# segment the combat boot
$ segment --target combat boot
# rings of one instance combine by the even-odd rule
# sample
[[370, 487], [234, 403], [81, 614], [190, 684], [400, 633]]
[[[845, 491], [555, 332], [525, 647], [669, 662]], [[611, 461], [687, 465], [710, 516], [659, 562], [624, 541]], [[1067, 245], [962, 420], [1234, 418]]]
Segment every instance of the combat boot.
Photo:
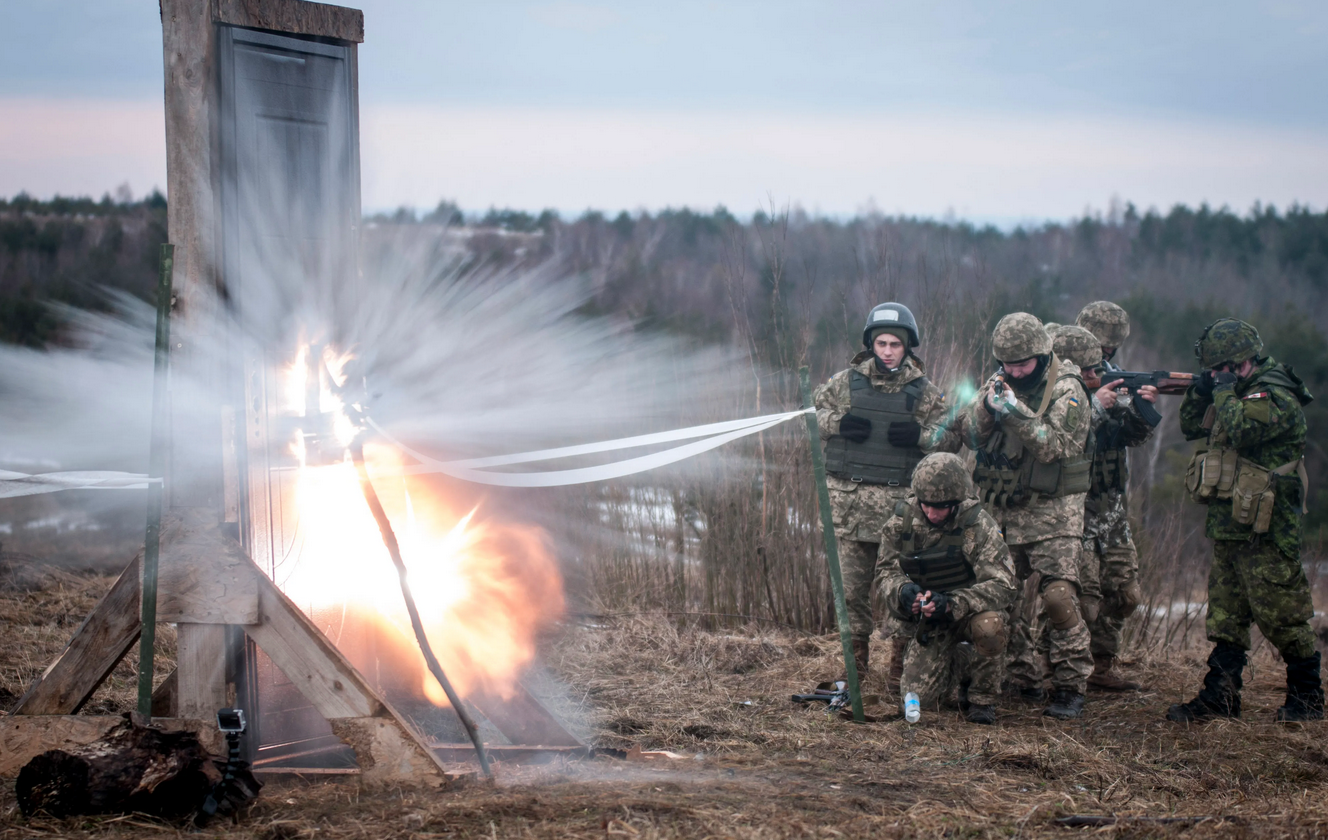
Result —
[[1141, 689], [1140, 684], [1125, 678], [1116, 667], [1116, 658], [1110, 654], [1094, 655], [1094, 669], [1092, 673], [1087, 679], [1088, 685], [1107, 691], [1137, 691]]
[[1216, 717], [1240, 718], [1241, 714], [1241, 699], [1240, 694], [1243, 684], [1242, 674], [1246, 661], [1246, 651], [1228, 642], [1217, 642], [1208, 660], [1209, 670], [1205, 676], [1203, 686], [1195, 698], [1185, 703], [1172, 705], [1166, 714], [1166, 719], [1177, 722], [1199, 722]]
[[1004, 682], [1002, 688], [1002, 692], [1005, 696], [1031, 704], [1040, 704], [1045, 702], [1047, 697], [1045, 689], [1041, 685], [1025, 686], [1010, 682]]
[[1081, 718], [1085, 699], [1084, 695], [1071, 689], [1057, 688], [1053, 690], [1051, 702], [1044, 710], [1043, 714], [1061, 720]]
[[1324, 693], [1321, 682], [1320, 669], [1321, 655], [1317, 650], [1313, 655], [1305, 658], [1287, 661], [1287, 691], [1285, 704], [1277, 710], [1276, 717], [1277, 722], [1300, 722], [1322, 720], [1324, 716]]

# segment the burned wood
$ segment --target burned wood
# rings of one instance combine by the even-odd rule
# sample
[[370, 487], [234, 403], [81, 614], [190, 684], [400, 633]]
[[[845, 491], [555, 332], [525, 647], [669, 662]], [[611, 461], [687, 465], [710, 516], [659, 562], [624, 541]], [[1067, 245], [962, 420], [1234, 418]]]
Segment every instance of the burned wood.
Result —
[[[223, 775], [195, 733], [187, 730], [172, 731], [141, 725], [128, 715], [100, 739], [85, 746], [68, 750], [51, 750], [36, 756], [20, 770], [16, 785], [17, 801], [25, 817], [40, 812], [56, 816], [138, 812], [173, 820], [188, 819], [203, 803]], [[246, 803], [255, 796], [262, 785], [242, 766], [235, 774], [232, 797]]]

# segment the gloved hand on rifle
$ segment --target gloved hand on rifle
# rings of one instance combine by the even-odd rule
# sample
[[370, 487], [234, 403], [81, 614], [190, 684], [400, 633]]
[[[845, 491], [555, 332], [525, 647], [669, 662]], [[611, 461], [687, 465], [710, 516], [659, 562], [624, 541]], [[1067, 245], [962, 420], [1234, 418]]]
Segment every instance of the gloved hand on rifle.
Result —
[[1196, 394], [1205, 398], [1211, 398], [1215, 389], [1221, 387], [1235, 384], [1238, 378], [1235, 374], [1227, 371], [1218, 372], [1210, 369], [1201, 374], [1198, 381], [1194, 386]]
[[892, 446], [903, 448], [915, 447], [918, 443], [922, 432], [922, 426], [915, 421], [896, 421], [890, 423], [887, 432], [887, 439]]
[[849, 413], [844, 415], [839, 424], [839, 435], [855, 443], [865, 442], [871, 433], [872, 425], [870, 420]]

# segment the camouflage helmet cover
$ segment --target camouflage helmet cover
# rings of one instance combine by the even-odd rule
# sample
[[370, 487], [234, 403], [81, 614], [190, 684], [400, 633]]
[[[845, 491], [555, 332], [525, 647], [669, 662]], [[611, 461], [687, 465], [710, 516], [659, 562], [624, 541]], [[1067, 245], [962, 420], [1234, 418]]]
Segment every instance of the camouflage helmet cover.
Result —
[[1225, 362], [1240, 363], [1260, 355], [1264, 346], [1257, 330], [1247, 322], [1231, 318], [1222, 318], [1210, 325], [1195, 343], [1195, 354], [1204, 368], [1213, 368]]
[[1053, 330], [1048, 330], [1052, 337], [1053, 349], [1057, 356], [1072, 362], [1082, 370], [1087, 370], [1102, 362], [1102, 346], [1098, 337], [1083, 327], [1072, 325], [1059, 325]]
[[969, 472], [961, 458], [951, 453], [935, 453], [925, 456], [917, 465], [912, 476], [912, 490], [919, 501], [930, 504], [962, 500], [970, 496], [971, 488]]
[[1130, 334], [1130, 321], [1128, 313], [1120, 306], [1109, 301], [1096, 301], [1086, 305], [1077, 316], [1076, 324], [1092, 333], [1103, 347], [1119, 348]]
[[1037, 356], [1048, 355], [1052, 352], [1052, 341], [1039, 319], [1029, 313], [1017, 312], [1005, 316], [999, 321], [993, 332], [993, 354], [999, 362], [1017, 362]]

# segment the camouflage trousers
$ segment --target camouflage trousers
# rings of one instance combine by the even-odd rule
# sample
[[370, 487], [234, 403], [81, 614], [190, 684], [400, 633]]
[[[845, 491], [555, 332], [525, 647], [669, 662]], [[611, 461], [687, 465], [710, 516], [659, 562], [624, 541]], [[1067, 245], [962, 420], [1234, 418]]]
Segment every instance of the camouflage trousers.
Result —
[[1254, 542], [1218, 540], [1214, 542], [1214, 555], [1209, 577], [1206, 627], [1208, 639], [1215, 642], [1224, 641], [1245, 649], [1250, 647], [1249, 626], [1254, 622], [1286, 661], [1312, 656], [1315, 651], [1315, 638], [1309, 623], [1313, 610], [1309, 585], [1299, 558], [1289, 556], [1277, 548], [1271, 539]]
[[879, 543], [840, 538], [838, 542], [841, 571], [851, 634], [856, 639], [869, 639], [875, 627], [872, 605], [872, 594]]
[[1082, 600], [1094, 599], [1100, 604], [1096, 618], [1088, 623], [1091, 636], [1091, 651], [1094, 657], [1104, 656], [1113, 658], [1119, 654], [1123, 627], [1131, 612], [1122, 614], [1121, 593], [1138, 578], [1138, 554], [1132, 539], [1123, 544], [1109, 547], [1102, 551], [1086, 545], [1081, 551], [1080, 574], [1080, 595]]
[[[1005, 674], [1013, 684], [1025, 687], [1041, 686], [1049, 670], [1053, 688], [1065, 688], [1081, 694], [1086, 693], [1087, 679], [1093, 669], [1091, 650], [1091, 635], [1076, 599], [1077, 624], [1062, 631], [1051, 626], [1040, 603], [1035, 606], [1037, 596], [1025, 586], [1008, 612], [1011, 630], [1005, 660]], [[1037, 594], [1055, 580], [1065, 580], [1079, 587], [1081, 540], [1074, 537], [1055, 537], [1039, 542], [1010, 546], [1011, 555], [1020, 582], [1025, 581], [1035, 572], [1040, 575]]]
[[[1001, 656], [982, 657], [971, 645], [971, 616], [956, 622], [928, 629], [926, 646], [917, 642], [909, 643], [905, 657], [899, 697], [911, 691], [917, 693], [921, 708], [936, 711], [942, 702], [948, 701], [957, 686], [968, 683], [968, 697], [970, 702], [983, 705], [996, 705], [999, 699], [1001, 682]], [[913, 636], [917, 631], [917, 623], [903, 622], [900, 630]]]

